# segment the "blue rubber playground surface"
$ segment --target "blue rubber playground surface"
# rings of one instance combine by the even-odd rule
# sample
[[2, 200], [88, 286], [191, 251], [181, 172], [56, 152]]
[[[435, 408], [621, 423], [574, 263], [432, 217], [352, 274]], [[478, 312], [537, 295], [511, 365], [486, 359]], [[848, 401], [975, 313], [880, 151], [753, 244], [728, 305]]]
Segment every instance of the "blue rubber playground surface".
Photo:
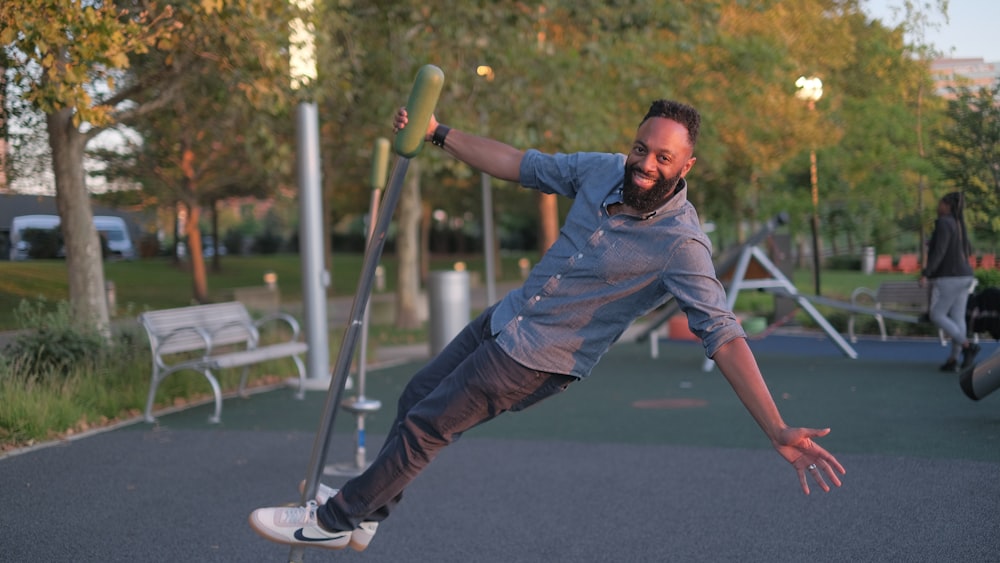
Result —
[[[625, 342], [614, 346], [591, 377], [541, 405], [470, 431], [414, 482], [399, 510], [383, 524], [366, 553], [307, 551], [305, 561], [526, 562], [1000, 562], [1000, 391], [975, 402], [961, 393], [956, 376], [936, 371], [946, 352], [935, 340], [865, 340], [855, 345], [860, 358], [848, 359], [825, 336], [777, 334], [750, 343], [788, 424], [834, 429], [822, 442], [847, 468], [840, 490], [802, 495], [794, 472], [772, 449], [717, 371], [703, 372], [701, 346], [685, 341], [662, 341], [658, 358], [651, 358], [648, 344]], [[287, 387], [225, 401], [221, 424], [209, 425], [210, 404], [162, 415], [155, 425], [140, 422], [0, 458], [0, 561], [93, 562], [287, 562], [290, 549], [258, 538], [247, 525], [247, 515], [257, 507], [298, 501], [297, 483], [304, 477], [327, 394], [315, 391], [299, 402]], [[369, 451], [377, 450], [402, 385], [419, 362], [368, 371], [366, 396], [383, 401], [383, 408], [367, 419]], [[350, 466], [354, 458], [354, 418], [340, 411], [327, 463]], [[996, 343], [986, 342], [981, 357], [997, 352]], [[334, 487], [345, 479], [336, 476], [323, 479]]]

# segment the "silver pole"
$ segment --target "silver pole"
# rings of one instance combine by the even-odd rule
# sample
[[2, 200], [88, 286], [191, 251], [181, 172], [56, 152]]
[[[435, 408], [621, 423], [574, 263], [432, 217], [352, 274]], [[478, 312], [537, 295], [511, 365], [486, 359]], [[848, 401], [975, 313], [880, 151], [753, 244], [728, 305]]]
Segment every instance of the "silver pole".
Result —
[[486, 306], [492, 305], [496, 300], [496, 278], [495, 268], [496, 264], [495, 249], [495, 234], [491, 178], [487, 173], [481, 174], [483, 205], [483, 230], [487, 302]]
[[[396, 135], [395, 151], [399, 156], [388, 185], [373, 234], [367, 245], [364, 261], [347, 328], [344, 334], [328, 391], [323, 414], [314, 442], [301, 499], [303, 505], [310, 499], [315, 497], [329, 447], [338, 408], [342, 400], [345, 383], [349, 375], [353, 354], [362, 325], [362, 319], [370, 297], [373, 283], [391, 220], [399, 199], [410, 159], [419, 153], [424, 143], [424, 134], [442, 88], [444, 76], [440, 69], [432, 65], [424, 65], [417, 74], [407, 105], [411, 118], [410, 126]], [[304, 557], [304, 548], [294, 545], [289, 552], [289, 562], [300, 562]]]
[[307, 362], [307, 376], [304, 389], [300, 390], [300, 397], [304, 390], [327, 390], [330, 382], [330, 366], [327, 317], [326, 290], [329, 284], [329, 275], [324, 266], [321, 173], [319, 147], [318, 109], [315, 103], [305, 102], [298, 105], [297, 118], [298, 172], [300, 212], [300, 254], [302, 262], [302, 281], [305, 334], [308, 343]]
[[338, 407], [341, 402], [344, 389], [344, 383], [349, 374], [354, 350], [362, 327], [362, 320], [371, 292], [376, 270], [380, 259], [391, 220], [402, 190], [402, 185], [409, 163], [409, 158], [401, 157], [396, 163], [378, 215], [378, 221], [366, 250], [360, 278], [349, 319], [349, 323], [342, 340], [338, 357], [333, 373], [333, 380], [329, 388], [322, 418], [314, 443], [302, 497], [302, 504], [315, 496], [328, 451]]

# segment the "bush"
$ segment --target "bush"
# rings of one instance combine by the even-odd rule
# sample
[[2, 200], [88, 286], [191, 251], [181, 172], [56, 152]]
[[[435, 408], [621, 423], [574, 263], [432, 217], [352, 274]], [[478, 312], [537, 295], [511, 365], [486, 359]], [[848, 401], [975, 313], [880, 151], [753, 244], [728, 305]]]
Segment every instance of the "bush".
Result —
[[978, 269], [973, 273], [978, 281], [977, 291], [981, 291], [983, 289], [993, 287], [1000, 287], [1000, 270], [990, 269]]
[[853, 255], [839, 255], [835, 256], [832, 256], [826, 259], [824, 264], [826, 268], [834, 270], [853, 271], [861, 271], [862, 267], [862, 261], [861, 257]]
[[271, 231], [267, 231], [257, 236], [253, 248], [255, 253], [260, 254], [275, 254], [281, 250], [283, 242], [281, 235]]
[[68, 303], [61, 302], [54, 306], [41, 299], [33, 303], [22, 301], [14, 311], [22, 331], [0, 356], [0, 447], [0, 451], [89, 429], [126, 416], [138, 416], [148, 388], [148, 368], [150, 361], [148, 345], [137, 330], [116, 332], [110, 340], [91, 328], [78, 326], [72, 322]]
[[53, 311], [43, 299], [33, 303], [22, 301], [14, 312], [18, 325], [24, 329], [4, 350], [10, 376], [26, 378], [66, 377], [71, 371], [82, 366], [91, 366], [104, 355], [109, 341], [93, 328], [75, 326], [71, 321], [71, 314], [68, 302], [60, 302]]
[[225, 234], [222, 242], [227, 252], [231, 256], [237, 256], [244, 253], [244, 235], [239, 230], [233, 229], [228, 229]]

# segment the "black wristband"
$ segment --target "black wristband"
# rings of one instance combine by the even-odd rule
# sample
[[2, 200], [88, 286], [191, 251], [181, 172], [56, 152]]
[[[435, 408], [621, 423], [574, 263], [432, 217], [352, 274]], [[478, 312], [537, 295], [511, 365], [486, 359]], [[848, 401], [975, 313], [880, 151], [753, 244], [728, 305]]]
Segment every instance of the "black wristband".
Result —
[[431, 141], [433, 145], [443, 148], [444, 147], [446, 138], [450, 130], [448, 126], [441, 124], [439, 124], [436, 128], [432, 136]]

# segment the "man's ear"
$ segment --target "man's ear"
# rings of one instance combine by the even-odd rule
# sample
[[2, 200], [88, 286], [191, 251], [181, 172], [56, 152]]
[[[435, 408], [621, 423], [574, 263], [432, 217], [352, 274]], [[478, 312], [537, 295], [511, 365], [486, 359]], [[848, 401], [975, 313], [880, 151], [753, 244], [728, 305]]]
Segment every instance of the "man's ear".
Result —
[[691, 157], [687, 162], [681, 172], [681, 178], [685, 177], [688, 172], [694, 165], [697, 159], [695, 157]]

